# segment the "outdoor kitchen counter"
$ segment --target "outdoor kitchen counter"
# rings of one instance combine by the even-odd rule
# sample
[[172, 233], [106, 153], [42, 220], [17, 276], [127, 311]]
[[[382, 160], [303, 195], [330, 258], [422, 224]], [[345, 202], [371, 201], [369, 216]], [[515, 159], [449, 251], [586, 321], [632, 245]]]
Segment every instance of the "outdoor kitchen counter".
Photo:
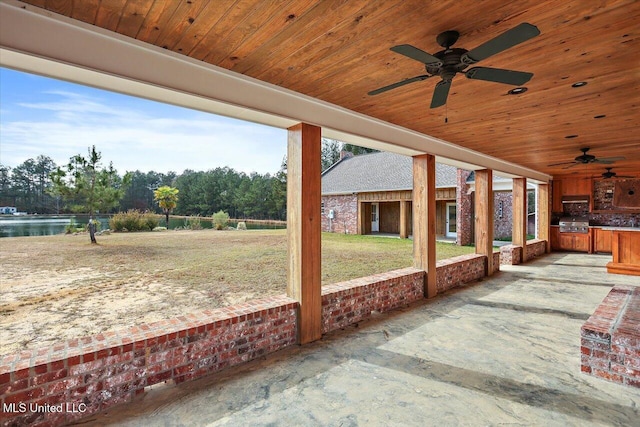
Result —
[[612, 252], [613, 260], [607, 264], [607, 270], [609, 273], [633, 275], [640, 275], [640, 230], [636, 228], [629, 228], [613, 228], [612, 233]]
[[640, 232], [640, 227], [630, 227], [610, 226], [590, 226], [590, 228], [599, 228], [605, 230], [619, 231], [623, 231]]

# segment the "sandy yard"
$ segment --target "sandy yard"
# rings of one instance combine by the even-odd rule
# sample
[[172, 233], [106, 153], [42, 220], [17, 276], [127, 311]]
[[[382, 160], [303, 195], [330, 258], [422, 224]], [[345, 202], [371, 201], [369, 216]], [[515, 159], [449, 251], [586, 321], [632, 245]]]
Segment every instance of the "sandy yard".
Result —
[[[87, 235], [70, 235], [6, 238], [0, 239], [0, 354], [12, 353], [23, 349], [44, 347], [58, 341], [169, 318], [188, 313], [286, 292], [286, 230], [223, 231], [201, 230], [146, 233], [115, 233], [98, 237], [98, 245], [90, 245]], [[412, 241], [364, 236], [323, 235], [323, 283], [331, 283], [411, 265]]]

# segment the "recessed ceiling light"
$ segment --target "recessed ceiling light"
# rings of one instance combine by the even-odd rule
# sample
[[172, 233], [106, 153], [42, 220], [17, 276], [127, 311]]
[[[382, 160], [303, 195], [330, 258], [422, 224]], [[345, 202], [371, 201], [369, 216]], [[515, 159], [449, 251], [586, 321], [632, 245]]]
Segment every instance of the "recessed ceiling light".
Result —
[[581, 87], [587, 85], [588, 83], [584, 81], [580, 81], [578, 82], [577, 82], [573, 84], [572, 83], [572, 87], [577, 88], [577, 87]]
[[514, 88], [508, 91], [508, 94], [515, 95], [521, 94], [527, 91], [529, 89], [526, 87], [516, 87], [518, 88]]
[[578, 137], [578, 135], [569, 135], [565, 136], [566, 139], [570, 139]]
[[603, 114], [599, 115], [594, 116], [595, 119], [605, 118], [607, 116]]

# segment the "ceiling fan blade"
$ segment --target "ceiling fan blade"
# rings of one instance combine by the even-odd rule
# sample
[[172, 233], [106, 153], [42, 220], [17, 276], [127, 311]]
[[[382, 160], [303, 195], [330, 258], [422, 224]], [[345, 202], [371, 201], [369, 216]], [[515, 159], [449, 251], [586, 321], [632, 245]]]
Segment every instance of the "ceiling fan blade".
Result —
[[593, 162], [593, 163], [610, 164], [617, 162], [615, 161], [625, 160], [625, 157], [619, 156], [620, 157], [600, 158], [596, 158]]
[[396, 46], [390, 48], [390, 50], [422, 63], [431, 65], [438, 66], [442, 65], [442, 61], [436, 57], [413, 46], [408, 44], [404, 44]]
[[465, 74], [468, 79], [475, 79], [520, 86], [528, 82], [533, 75], [532, 73], [509, 70], [495, 68], [481, 67], [475, 67], [468, 70]]
[[430, 75], [422, 75], [411, 78], [398, 82], [385, 86], [369, 92], [368, 93], [370, 96], [379, 94], [411, 83], [427, 79], [428, 78], [433, 76]]
[[430, 108], [436, 108], [445, 105], [447, 100], [448, 95], [451, 85], [451, 81], [442, 80], [435, 87]]
[[471, 64], [480, 61], [510, 48], [526, 41], [540, 34], [539, 29], [535, 26], [525, 22], [503, 33], [466, 53], [462, 57], [463, 62]]
[[547, 165], [547, 167], [558, 166], [572, 164], [577, 164], [577, 162], [563, 162], [559, 163], [551, 164]]

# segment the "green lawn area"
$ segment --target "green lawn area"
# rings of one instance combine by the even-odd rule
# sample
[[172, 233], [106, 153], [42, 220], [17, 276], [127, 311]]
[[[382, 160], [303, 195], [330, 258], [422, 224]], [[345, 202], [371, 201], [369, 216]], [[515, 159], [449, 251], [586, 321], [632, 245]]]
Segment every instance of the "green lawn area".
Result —
[[[332, 283], [406, 267], [413, 266], [413, 240], [365, 235], [349, 235], [333, 233], [322, 233], [322, 278], [323, 284]], [[475, 252], [473, 247], [459, 246], [455, 244], [436, 242], [436, 258], [440, 260]]]

